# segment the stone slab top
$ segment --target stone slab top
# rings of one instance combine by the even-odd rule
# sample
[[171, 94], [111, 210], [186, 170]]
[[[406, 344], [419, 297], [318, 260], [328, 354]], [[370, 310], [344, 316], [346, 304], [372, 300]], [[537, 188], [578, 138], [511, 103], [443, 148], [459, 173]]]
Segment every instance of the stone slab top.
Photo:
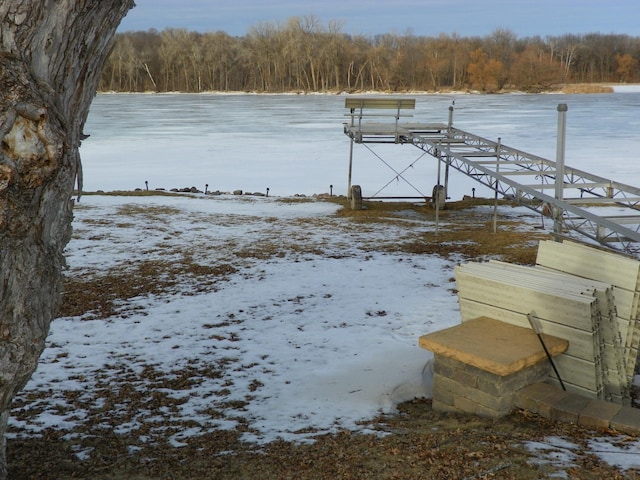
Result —
[[[492, 373], [501, 376], [507, 376], [539, 362], [547, 360], [547, 356], [539, 339], [532, 329], [516, 326], [488, 317], [479, 317], [456, 326], [421, 336], [419, 340], [419, 346], [433, 352]], [[542, 338], [548, 351], [551, 356], [556, 356], [567, 350], [569, 344], [567, 340], [548, 335], [542, 334]]]

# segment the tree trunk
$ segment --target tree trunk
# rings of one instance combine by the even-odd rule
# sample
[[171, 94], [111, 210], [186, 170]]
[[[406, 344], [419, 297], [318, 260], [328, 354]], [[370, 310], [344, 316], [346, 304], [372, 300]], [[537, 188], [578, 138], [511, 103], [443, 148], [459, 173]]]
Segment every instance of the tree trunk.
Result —
[[73, 202], [72, 197], [76, 178], [81, 189], [79, 146], [83, 136], [82, 131], [111, 41], [122, 18], [133, 5], [133, 0], [3, 0], [0, 4], [0, 148], [0, 478], [6, 478], [5, 434], [10, 405], [14, 396], [28, 381], [43, 350], [50, 323], [59, 306], [64, 262], [63, 249], [70, 238]]

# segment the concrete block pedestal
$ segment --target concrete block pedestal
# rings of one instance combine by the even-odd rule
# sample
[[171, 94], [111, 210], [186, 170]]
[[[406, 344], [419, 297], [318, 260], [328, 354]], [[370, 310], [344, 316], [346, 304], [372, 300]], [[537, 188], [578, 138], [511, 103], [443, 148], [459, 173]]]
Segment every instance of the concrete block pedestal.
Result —
[[[469, 413], [488, 418], [496, 418], [508, 415], [514, 407], [514, 393], [524, 388], [543, 381], [549, 374], [550, 364], [538, 337], [532, 330], [507, 324], [487, 317], [480, 317], [457, 326], [420, 337], [420, 346], [434, 352], [433, 408], [440, 411]], [[552, 356], [560, 354], [568, 348], [568, 341], [543, 334], [545, 345]]]
[[541, 362], [522, 369], [512, 374], [504, 376], [495, 374], [442, 355], [436, 354], [434, 360], [433, 399], [433, 408], [438, 411], [471, 413], [482, 417], [497, 418], [508, 415], [513, 407], [513, 397], [515, 392], [534, 383], [542, 382], [549, 374], [549, 362]]

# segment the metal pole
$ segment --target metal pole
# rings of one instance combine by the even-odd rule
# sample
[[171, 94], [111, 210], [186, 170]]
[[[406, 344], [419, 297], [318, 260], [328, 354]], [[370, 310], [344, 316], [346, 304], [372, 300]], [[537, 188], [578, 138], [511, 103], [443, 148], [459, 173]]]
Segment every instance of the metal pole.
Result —
[[436, 202], [435, 203], [435, 207], [436, 213], [435, 211], [436, 227], [435, 232], [437, 237], [439, 230], [439, 218], [440, 188], [441, 182], [440, 184], [441, 178], [441, 156], [439, 148], [436, 152], [437, 154], [438, 167], [437, 170], [437, 179], [436, 186], [432, 193], [433, 197], [432, 201]]
[[538, 325], [535, 322], [535, 318], [533, 313], [528, 313], [527, 317], [532, 329], [537, 336], [540, 343], [550, 363], [563, 390], [566, 391], [566, 388], [560, 376], [556, 366], [550, 353], [547, 348]]
[[[445, 199], [449, 198], [448, 194], [449, 172], [449, 168], [451, 160], [448, 154], [446, 157], [444, 185], [444, 191]], [[450, 135], [452, 129], [454, 108], [452, 104], [449, 108], [448, 128], [448, 132]], [[440, 182], [438, 179], [438, 184]]]
[[[495, 184], [494, 200], [493, 223], [493, 233], [497, 233], [497, 215], [498, 197], [499, 183], [496, 177]], [[500, 158], [501, 152], [501, 138], [498, 138], [498, 142], [496, 146], [496, 157], [497, 161], [496, 166], [496, 173], [499, 173]]]
[[448, 192], [449, 175], [449, 171], [450, 163], [451, 163], [450, 156], [447, 155], [446, 158], [445, 168], [444, 181], [444, 191], [445, 199], [449, 199]]
[[353, 138], [351, 138], [350, 145], [349, 167], [348, 174], [347, 200], [351, 200], [351, 190], [352, 174], [353, 152], [353, 147], [354, 143]]
[[[565, 104], [558, 104], [557, 108], [558, 114], [557, 146], [556, 161], [555, 192], [555, 199], [560, 201], [563, 200], [564, 178], [565, 147], [566, 141], [566, 113], [569, 107]], [[555, 205], [554, 212], [554, 233], [558, 235], [562, 233], [562, 209]]]
[[[353, 137], [350, 137], [350, 149], [349, 162], [348, 179], [347, 196], [347, 200], [351, 200], [351, 192], [352, 174], [353, 152], [353, 148], [354, 142]], [[354, 115], [355, 109], [350, 109], [351, 119], [351, 127], [354, 127]], [[362, 111], [360, 117], [362, 117]], [[360, 128], [357, 130], [360, 131]]]

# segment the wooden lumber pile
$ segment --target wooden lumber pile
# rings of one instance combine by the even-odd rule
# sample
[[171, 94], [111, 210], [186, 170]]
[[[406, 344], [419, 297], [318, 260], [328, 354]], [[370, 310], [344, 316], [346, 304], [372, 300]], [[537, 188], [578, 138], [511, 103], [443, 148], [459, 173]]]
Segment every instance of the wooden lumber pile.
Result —
[[[554, 360], [562, 382], [569, 391], [593, 398], [603, 399], [625, 405], [630, 404], [630, 390], [640, 336], [637, 326], [638, 304], [638, 292], [627, 288], [632, 283], [630, 279], [613, 281], [613, 277], [624, 275], [634, 276], [637, 284], [640, 272], [640, 263], [634, 271], [630, 262], [638, 262], [616, 254], [581, 245], [552, 242], [541, 242], [536, 267], [528, 267], [495, 261], [463, 264], [455, 268], [462, 322], [485, 316], [530, 329], [528, 314], [532, 316], [543, 333], [569, 340], [569, 349]], [[609, 256], [616, 257], [616, 266], [611, 269], [609, 276], [596, 273], [610, 271], [602, 265], [612, 260]], [[549, 382], [559, 384], [559, 380], [552, 374]], [[623, 262], [628, 270], [622, 271]]]

